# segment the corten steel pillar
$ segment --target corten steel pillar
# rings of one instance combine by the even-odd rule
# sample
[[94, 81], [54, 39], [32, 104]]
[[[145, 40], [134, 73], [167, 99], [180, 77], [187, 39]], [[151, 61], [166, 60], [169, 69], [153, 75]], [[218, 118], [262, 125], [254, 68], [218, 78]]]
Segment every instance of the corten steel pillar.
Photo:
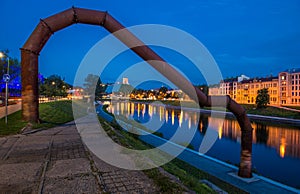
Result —
[[29, 52], [25, 50], [21, 50], [21, 61], [22, 67], [21, 67], [22, 89], [22, 115], [24, 120], [31, 122], [38, 122], [39, 117], [38, 104], [38, 95], [39, 97], [38, 88], [38, 55], [31, 52]]
[[[238, 104], [228, 96], [215, 97], [207, 96], [194, 86], [184, 77], [180, 73], [167, 63], [151, 49], [142, 42], [111, 16], [106, 12], [97, 11], [78, 8], [72, 8], [49, 17], [41, 21], [21, 49], [22, 78], [22, 115], [24, 120], [31, 122], [38, 122], [39, 117], [38, 106], [38, 56], [44, 45], [53, 33], [73, 24], [80, 23], [102, 26], [112, 33], [121, 41], [130, 48], [138, 55], [192, 98], [200, 103], [200, 106], [212, 106], [212, 101], [215, 106], [226, 106], [236, 117], [241, 128], [242, 133], [241, 160], [238, 175], [244, 177], [251, 177], [252, 131], [252, 127], [250, 122], [243, 107]], [[226, 105], [223, 104], [225, 99]]]

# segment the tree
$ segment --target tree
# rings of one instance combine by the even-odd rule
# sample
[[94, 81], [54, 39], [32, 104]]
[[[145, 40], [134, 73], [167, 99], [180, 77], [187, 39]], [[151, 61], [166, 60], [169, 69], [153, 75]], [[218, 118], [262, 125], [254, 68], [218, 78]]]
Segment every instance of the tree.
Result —
[[87, 74], [89, 75], [85, 78], [85, 83], [83, 84], [85, 88], [85, 91], [88, 95], [95, 96], [95, 99], [98, 99], [102, 97], [102, 95], [105, 91], [107, 86], [104, 84], [102, 84], [102, 82], [99, 76], [91, 74]]
[[159, 94], [158, 99], [162, 99], [166, 98], [167, 94], [168, 88], [164, 86], [162, 86], [159, 90]]
[[65, 83], [63, 79], [60, 76], [56, 75], [51, 75], [42, 82], [41, 80], [39, 87], [40, 93], [40, 94], [45, 96], [48, 97], [60, 96], [65, 97], [67, 96], [67, 89], [71, 87], [73, 87], [69, 84]]
[[267, 106], [268, 103], [269, 105], [270, 101], [270, 97], [268, 91], [268, 89], [267, 88], [263, 88], [263, 89], [258, 90], [257, 94], [256, 101], [257, 108], [266, 108]]
[[164, 86], [163, 86], [159, 89], [159, 93], [160, 92], [164, 94], [168, 91], [168, 88]]
[[[21, 68], [20, 63], [18, 60], [18, 59], [13, 58], [9, 58], [9, 69], [10, 81], [8, 85], [10, 95], [20, 95], [21, 89], [21, 82], [20, 84], [21, 76]], [[3, 51], [0, 51], [0, 52], [4, 53], [5, 56], [1, 58], [0, 59], [0, 93], [5, 91], [5, 84], [2, 78], [4, 74], [8, 73], [7, 72], [8, 64], [8, 56], [9, 51], [7, 50]]]
[[197, 85], [196, 87], [201, 90], [204, 94], [208, 95], [208, 90], [209, 90], [207, 85], [203, 84], [204, 85]]

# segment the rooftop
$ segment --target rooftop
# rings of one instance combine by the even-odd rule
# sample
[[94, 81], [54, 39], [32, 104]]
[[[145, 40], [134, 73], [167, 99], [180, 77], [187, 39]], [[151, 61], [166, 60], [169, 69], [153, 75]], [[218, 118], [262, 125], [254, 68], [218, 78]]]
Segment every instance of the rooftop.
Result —
[[300, 68], [294, 68], [292, 69], [287, 69], [284, 71], [282, 72], [295, 73], [300, 73]]
[[260, 82], [266, 82], [271, 81], [275, 79], [278, 79], [278, 77], [272, 76], [273, 77], [259, 78], [253, 78], [248, 80], [244, 80], [240, 83], [245, 83]]

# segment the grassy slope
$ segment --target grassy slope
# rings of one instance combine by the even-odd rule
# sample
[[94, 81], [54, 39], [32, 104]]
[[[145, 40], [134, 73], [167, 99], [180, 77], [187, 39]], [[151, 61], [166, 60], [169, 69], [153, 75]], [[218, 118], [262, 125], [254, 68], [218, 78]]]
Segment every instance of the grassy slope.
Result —
[[[178, 159], [175, 159], [170, 162], [162, 166], [163, 169], [179, 178], [182, 183], [190, 189], [199, 193], [216, 193], [213, 191], [204, 184], [203, 185], [199, 180], [206, 179], [212, 182], [230, 193], [247, 193], [231, 185], [226, 183], [221, 180], [202, 171]], [[137, 135], [134, 135], [122, 130], [118, 124], [114, 123], [108, 123], [101, 118], [99, 118], [100, 122], [107, 133], [112, 139], [118, 143], [124, 146], [128, 147], [132, 149], [142, 150], [151, 148], [151, 146], [144, 143], [139, 140]], [[168, 181], [167, 178], [159, 173], [158, 169], [154, 169], [143, 171], [161, 188], [160, 192], [165, 193], [180, 193], [184, 191], [180, 186], [175, 183]]]
[[287, 118], [300, 119], [300, 113], [288, 110], [280, 109], [281, 108], [272, 107], [268, 106], [267, 108], [257, 109], [255, 109], [255, 105], [242, 105], [246, 110], [248, 114], [252, 114], [261, 115], [269, 116], [282, 117]]
[[13, 134], [17, 134], [21, 129], [25, 127], [27, 123], [22, 121], [21, 111], [18, 111], [8, 116], [8, 123], [6, 126], [5, 122], [5, 118], [0, 119], [0, 136], [8, 135]]
[[[47, 128], [59, 125], [73, 120], [72, 107], [72, 102], [70, 101], [58, 101], [56, 102], [44, 103], [39, 105], [39, 107], [41, 123], [37, 124], [35, 124], [31, 127], [36, 128]], [[21, 111], [18, 111], [8, 116], [8, 123], [6, 126], [4, 118], [0, 119], [0, 136], [16, 134], [20, 132], [22, 128], [24, 128], [27, 124], [27, 122], [22, 121]]]

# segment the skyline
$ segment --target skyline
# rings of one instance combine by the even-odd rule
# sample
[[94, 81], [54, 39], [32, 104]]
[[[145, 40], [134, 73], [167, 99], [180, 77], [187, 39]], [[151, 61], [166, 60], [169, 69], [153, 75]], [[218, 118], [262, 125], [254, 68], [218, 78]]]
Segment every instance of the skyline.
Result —
[[[44, 18], [74, 6], [79, 7], [107, 11], [126, 27], [143, 24], [158, 24], [169, 25], [185, 31], [196, 37], [210, 52], [219, 66], [224, 78], [244, 74], [251, 77], [263, 77], [271, 74], [275, 75], [284, 69], [298, 68], [300, 63], [300, 57], [298, 53], [300, 46], [300, 28], [298, 24], [300, 2], [294, 0], [286, 2], [276, 1], [251, 1], [246, 2], [217, 0], [213, 2], [205, 1], [191, 1], [183, 5], [181, 1], [158, 1], [146, 2], [132, 1], [128, 2], [116, 1], [105, 2], [93, 1], [86, 2], [73, 0], [59, 3], [44, 0], [43, 5], [37, 4], [35, 0], [24, 1], [3, 1], [0, 10], [0, 18], [7, 18], [2, 21], [2, 28], [0, 37], [1, 49], [9, 49], [11, 57], [20, 59], [20, 49], [38, 23], [40, 18]], [[108, 34], [102, 27], [76, 24], [54, 34], [47, 43], [40, 55], [39, 70], [46, 77], [52, 74], [56, 74], [66, 78], [67, 82], [72, 83], [77, 68], [85, 55], [91, 47]], [[100, 76], [103, 82], [110, 82], [115, 78], [111, 73], [121, 72], [132, 65], [143, 60], [129, 52], [115, 60], [113, 67], [107, 69], [107, 75]], [[187, 70], [187, 74], [194, 84], [202, 84], [196, 73]], [[159, 50], [158, 54], [167, 59], [169, 53]], [[116, 64], [123, 64], [122, 68], [116, 69]], [[174, 57], [169, 60], [178, 60]]]

